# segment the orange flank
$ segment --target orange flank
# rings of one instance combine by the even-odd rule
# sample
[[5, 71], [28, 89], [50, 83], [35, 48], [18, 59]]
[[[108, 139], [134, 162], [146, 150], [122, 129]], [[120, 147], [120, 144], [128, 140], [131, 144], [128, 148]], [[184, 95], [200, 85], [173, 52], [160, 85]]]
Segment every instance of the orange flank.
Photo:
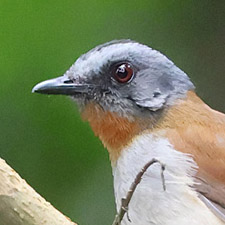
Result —
[[186, 99], [178, 101], [166, 114], [163, 119], [158, 125], [158, 129], [167, 131], [165, 135], [176, 150], [191, 154], [199, 167], [197, 177], [202, 177], [198, 180], [201, 184], [198, 188], [200, 192], [204, 192], [207, 197], [220, 204], [225, 203], [225, 115], [214, 110], [213, 110], [208, 106], [193, 92], [189, 92]]

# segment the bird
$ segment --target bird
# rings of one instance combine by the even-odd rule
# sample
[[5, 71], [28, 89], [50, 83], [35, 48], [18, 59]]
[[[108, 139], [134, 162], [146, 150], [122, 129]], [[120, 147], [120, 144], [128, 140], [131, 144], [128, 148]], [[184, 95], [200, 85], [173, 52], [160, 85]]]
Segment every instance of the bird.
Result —
[[79, 107], [82, 118], [89, 123], [94, 133], [102, 142], [104, 146], [108, 151], [112, 167], [115, 199], [117, 211], [121, 208], [121, 201], [126, 195], [132, 183], [145, 164], [153, 159], [157, 159], [165, 165], [164, 175], [166, 190], [163, 189], [160, 173], [160, 165], [156, 163], [146, 170], [131, 199], [128, 208], [129, 218], [125, 216], [121, 222], [121, 225], [207, 225], [225, 225], [225, 114], [212, 109], [196, 94], [196, 89], [188, 75], [179, 68], [168, 58], [157, 50], [133, 40], [124, 39], [122, 40], [114, 40], [97, 46], [79, 57], [63, 76], [38, 83], [32, 90], [32, 92], [44, 94], [66, 95], [71, 97]]

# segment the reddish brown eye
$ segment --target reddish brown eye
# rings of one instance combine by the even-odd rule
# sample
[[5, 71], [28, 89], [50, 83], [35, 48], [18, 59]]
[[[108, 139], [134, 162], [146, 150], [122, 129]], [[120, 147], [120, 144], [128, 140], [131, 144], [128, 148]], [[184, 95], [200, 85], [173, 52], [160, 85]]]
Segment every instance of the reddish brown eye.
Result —
[[128, 82], [133, 76], [133, 70], [130, 64], [126, 63], [124, 63], [120, 65], [116, 68], [114, 75], [114, 77], [118, 82], [123, 83]]

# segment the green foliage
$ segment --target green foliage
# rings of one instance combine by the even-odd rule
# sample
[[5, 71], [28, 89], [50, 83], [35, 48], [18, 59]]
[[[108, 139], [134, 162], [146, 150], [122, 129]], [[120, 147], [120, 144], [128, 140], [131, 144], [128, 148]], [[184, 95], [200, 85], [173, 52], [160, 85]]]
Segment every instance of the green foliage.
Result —
[[80, 224], [111, 224], [115, 213], [111, 170], [107, 152], [103, 148], [99, 140], [95, 138], [88, 124], [82, 122], [75, 105], [66, 97], [31, 94], [31, 89], [37, 82], [58, 76], [65, 72], [78, 56], [96, 45], [113, 39], [130, 38], [147, 44], [163, 52], [170, 58], [182, 69], [189, 74], [196, 85], [201, 96], [212, 106], [220, 110], [225, 110], [224, 100], [225, 92], [224, 86], [225, 78], [224, 74], [225, 47], [224, 43], [225, 31], [225, 6], [224, 1], [203, 0], [195, 1], [170, 1], [148, 0], [120, 1], [50, 0], [0, 0], [0, 90], [0, 102], [1, 116], [0, 155], [14, 168], [42, 195], [60, 210]]

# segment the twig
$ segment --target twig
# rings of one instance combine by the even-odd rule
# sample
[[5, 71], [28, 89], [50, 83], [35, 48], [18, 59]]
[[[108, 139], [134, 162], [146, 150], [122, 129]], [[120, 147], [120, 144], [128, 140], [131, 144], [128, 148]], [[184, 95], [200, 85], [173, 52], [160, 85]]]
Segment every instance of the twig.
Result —
[[[165, 181], [164, 175], [165, 165], [158, 160], [153, 158], [153, 159], [146, 164], [145, 165], [137, 175], [128, 192], [127, 193], [126, 198], [122, 198], [121, 202], [121, 206], [120, 209], [115, 218], [112, 225], [121, 225], [121, 222], [125, 214], [126, 213], [128, 212], [128, 206], [133, 195], [136, 189], [142, 178], [142, 177], [148, 168], [152, 165], [156, 163], [159, 163], [161, 166], [161, 176], [163, 189], [164, 191], [166, 190]], [[127, 214], [128, 218], [129, 222], [130, 220], [128, 214]]]

